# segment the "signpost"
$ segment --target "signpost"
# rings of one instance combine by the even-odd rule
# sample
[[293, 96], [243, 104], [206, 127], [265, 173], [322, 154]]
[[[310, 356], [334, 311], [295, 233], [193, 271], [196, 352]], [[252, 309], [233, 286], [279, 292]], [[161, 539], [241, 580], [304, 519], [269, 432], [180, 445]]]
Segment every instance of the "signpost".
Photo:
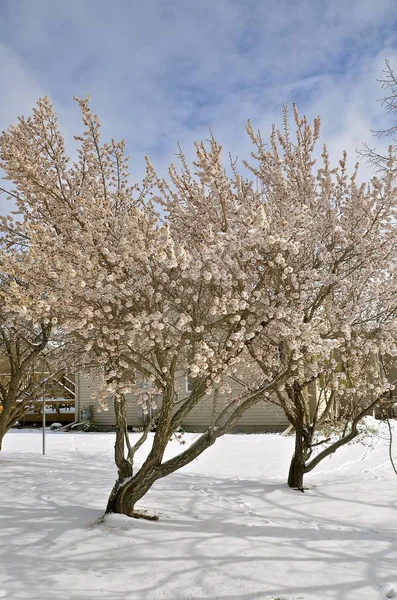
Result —
[[45, 406], [46, 408], [45, 401], [45, 389], [43, 390], [42, 405], [43, 403], [42, 410], [42, 454], [44, 457], [45, 453], [45, 433], [46, 419]]

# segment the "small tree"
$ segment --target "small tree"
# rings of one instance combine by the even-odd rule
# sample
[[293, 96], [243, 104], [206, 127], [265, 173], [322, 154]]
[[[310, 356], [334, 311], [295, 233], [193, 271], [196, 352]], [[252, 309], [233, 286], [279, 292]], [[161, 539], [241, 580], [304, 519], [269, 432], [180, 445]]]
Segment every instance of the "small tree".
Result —
[[[49, 318], [39, 317], [38, 301], [31, 313], [27, 306], [19, 304], [20, 296], [18, 289], [21, 283], [3, 277], [0, 287], [0, 390], [0, 451], [5, 434], [14, 423], [23, 416], [43, 392], [44, 377], [40, 372], [47, 363], [45, 357], [49, 350], [50, 337], [52, 330], [52, 322]], [[25, 301], [28, 295], [25, 287], [24, 293]]]
[[[250, 126], [248, 130], [256, 149], [257, 166], [247, 165], [257, 177], [262, 193], [263, 203], [278, 249], [277, 257], [266, 265], [273, 273], [273, 294], [277, 295], [279, 319], [261, 332], [250, 347], [251, 354], [267, 377], [271, 368], [276, 372], [289, 369], [287, 384], [278, 387], [274, 401], [281, 406], [296, 432], [294, 453], [288, 479], [289, 486], [303, 488], [303, 474], [312, 470], [320, 461], [356, 436], [358, 422], [375, 405], [390, 386], [383, 366], [387, 357], [396, 353], [396, 198], [394, 158], [389, 154], [387, 174], [384, 181], [374, 178], [369, 185], [357, 185], [357, 166], [350, 177], [347, 172], [345, 153], [337, 168], [331, 168], [327, 151], [324, 146], [320, 168], [315, 169], [315, 157], [320, 125], [318, 118], [312, 128], [305, 118], [301, 119], [295, 108], [296, 139], [291, 139], [287, 112], [284, 121], [284, 131], [273, 131], [269, 150]], [[325, 447], [320, 447], [328, 441], [317, 434], [329, 415], [338, 417], [347, 425], [341, 438]]]
[[42, 323], [35, 327], [28, 323], [14, 320], [13, 324], [8, 321], [0, 325], [0, 347], [2, 370], [0, 377], [0, 451], [4, 436], [16, 421], [20, 420], [42, 395], [47, 377], [47, 373], [41, 372], [43, 364], [43, 354], [48, 343], [51, 327]]
[[[41, 293], [35, 288], [32, 295], [32, 289], [19, 279], [3, 276], [0, 286], [0, 436], [0, 451], [4, 435], [16, 421], [22, 419], [28, 410], [33, 408], [51, 386], [54, 379], [68, 367], [72, 365], [72, 357], [76, 366], [76, 348], [72, 349], [72, 345], [66, 341], [62, 330], [57, 324], [57, 320], [44, 306]], [[1, 265], [3, 270], [11, 267], [4, 252], [1, 256]], [[24, 259], [24, 255], [19, 248], [13, 256], [20, 265]]]

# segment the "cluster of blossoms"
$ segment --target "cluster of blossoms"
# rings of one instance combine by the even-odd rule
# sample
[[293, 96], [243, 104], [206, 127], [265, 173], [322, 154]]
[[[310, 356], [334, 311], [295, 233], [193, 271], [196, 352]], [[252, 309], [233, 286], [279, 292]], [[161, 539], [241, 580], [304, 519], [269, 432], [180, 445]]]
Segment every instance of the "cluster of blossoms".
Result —
[[319, 134], [319, 119], [312, 128], [295, 112], [299, 144], [291, 143], [287, 116], [283, 133], [273, 130], [269, 150], [249, 123], [248, 132], [256, 148], [256, 165], [245, 164], [256, 177], [259, 187], [239, 176], [234, 164], [232, 177], [224, 169], [221, 146], [213, 139], [196, 145], [197, 155], [193, 173], [181, 154], [181, 172], [171, 165], [169, 182], [159, 178], [149, 160], [143, 184], [130, 186], [123, 143], [101, 144], [99, 120], [89, 108], [88, 99], [79, 101], [85, 127], [76, 163], [69, 160], [52, 105], [43, 98], [31, 118], [23, 119], [1, 137], [2, 166], [16, 186], [14, 196], [24, 221], [3, 220], [3, 233], [13, 244], [29, 240], [29, 252], [22, 261], [14, 252], [6, 252], [7, 268], [23, 280], [31, 278], [46, 292], [37, 307], [56, 316], [109, 373], [106, 394], [126, 391], [138, 374], [155, 379], [158, 390], [164, 385], [175, 356], [182, 358], [191, 374], [218, 383], [221, 377], [243, 368], [246, 362], [260, 364], [266, 380], [288, 367], [291, 375], [281, 386], [297, 377], [314, 378], [327, 373], [334, 389], [343, 388], [344, 374], [335, 370], [333, 359], [350, 365], [349, 378], [357, 371], [357, 357], [390, 352], [394, 329], [392, 309], [387, 323], [378, 318], [394, 300], [394, 279], [390, 271], [395, 244], [394, 222], [396, 210], [393, 175], [385, 182], [374, 181], [371, 189], [356, 184], [356, 172], [348, 179], [345, 156], [337, 169], [331, 169], [325, 148], [322, 166], [315, 172], [313, 153]]

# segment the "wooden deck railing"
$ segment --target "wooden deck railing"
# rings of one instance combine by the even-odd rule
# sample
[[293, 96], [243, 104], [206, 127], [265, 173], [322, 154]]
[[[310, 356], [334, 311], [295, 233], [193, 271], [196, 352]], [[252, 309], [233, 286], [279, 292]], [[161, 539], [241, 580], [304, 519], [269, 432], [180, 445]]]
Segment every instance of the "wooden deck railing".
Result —
[[[74, 375], [64, 374], [51, 376], [51, 373], [39, 372], [34, 372], [32, 373], [24, 374], [21, 379], [21, 383], [20, 388], [28, 390], [33, 386], [45, 381], [46, 393], [56, 397], [60, 397], [75, 398], [75, 384]], [[10, 381], [10, 374], [6, 373], [0, 373], [0, 381], [5, 387]]]
[[[26, 390], [26, 394], [20, 393], [18, 401], [28, 400], [29, 391], [35, 386], [43, 382], [43, 389], [35, 390], [45, 395], [46, 415], [46, 422], [50, 424], [56, 422], [63, 424], [69, 423], [75, 421], [75, 386], [74, 375], [64, 374], [52, 377], [50, 373], [38, 372], [23, 375], [20, 387], [21, 391]], [[42, 422], [42, 398], [37, 398], [32, 401], [27, 409], [25, 415], [18, 420], [23, 424]], [[0, 382], [6, 387], [10, 381], [10, 374], [6, 373], [0, 373]], [[3, 409], [0, 398], [0, 414]]]
[[[45, 416], [47, 424], [56, 423], [66, 424], [75, 421], [75, 401], [73, 400], [68, 401], [55, 399], [50, 399], [45, 402]], [[42, 401], [36, 401], [32, 409], [27, 412], [21, 420], [22, 424], [29, 423], [41, 423], [43, 418], [42, 411]]]

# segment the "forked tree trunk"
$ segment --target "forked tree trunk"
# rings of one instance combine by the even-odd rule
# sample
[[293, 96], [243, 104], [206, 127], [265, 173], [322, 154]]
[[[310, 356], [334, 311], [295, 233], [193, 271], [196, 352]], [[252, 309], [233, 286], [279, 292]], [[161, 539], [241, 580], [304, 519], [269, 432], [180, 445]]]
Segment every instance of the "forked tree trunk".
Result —
[[148, 515], [145, 513], [139, 513], [136, 509], [136, 504], [150, 489], [157, 478], [154, 471], [143, 467], [134, 477], [116, 483], [112, 491], [107, 504], [106, 513], [114, 513], [123, 514], [128, 516], [137, 518], [141, 517], [154, 520], [157, 520], [157, 517]]
[[197, 439], [193, 444], [180, 454], [167, 461], [162, 463], [162, 454], [158, 455], [152, 451], [138, 472], [133, 477], [125, 479], [116, 483], [109, 497], [106, 513], [114, 512], [137, 518], [143, 518], [156, 521], [158, 517], [149, 515], [140, 512], [136, 510], [136, 503], [143, 498], [157, 480], [167, 476], [188, 464], [200, 455], [203, 451], [214, 443], [217, 437], [213, 431], [209, 430]]
[[[131, 517], [157, 520], [158, 516], [152, 516], [136, 511], [136, 503], [142, 499], [156, 481], [173, 473], [197, 458], [203, 451], [214, 443], [218, 437], [228, 432], [247, 408], [260, 401], [261, 397], [258, 392], [247, 398], [246, 402], [239, 405], [223, 425], [216, 427], [212, 426], [195, 440], [187, 449], [163, 463], [164, 452], [173, 432], [178, 425], [178, 421], [172, 422], [173, 381], [168, 390], [168, 394], [163, 396], [162, 411], [153, 441], [152, 448], [142, 466], [136, 474], [132, 474], [133, 447], [128, 462], [124, 457], [126, 434], [126, 421], [123, 409], [124, 405], [121, 401], [116, 408], [116, 416], [117, 428], [116, 433], [115, 456], [119, 477], [110, 495], [105, 513], [115, 513], [124, 514]], [[130, 465], [130, 474], [125, 470], [127, 461]]]
[[118, 478], [109, 497], [107, 512], [117, 512], [112, 509], [108, 510], [109, 506], [113, 506], [119, 489], [125, 481], [132, 477], [133, 473], [133, 466], [131, 461], [127, 458], [125, 458], [125, 441], [128, 434], [128, 430], [126, 417], [125, 400], [124, 396], [120, 395], [117, 395], [114, 400], [114, 406], [116, 418], [116, 431], [114, 449], [114, 458], [118, 471]]
[[151, 518], [144, 514], [140, 514], [135, 511], [135, 505], [148, 491], [158, 477], [158, 471], [169, 436], [165, 427], [159, 427], [156, 433], [156, 439], [150, 453], [145, 462], [134, 476], [133, 471], [133, 452], [128, 452], [127, 457], [125, 455], [128, 433], [126, 413], [126, 404], [124, 395], [117, 395], [115, 399], [116, 429], [115, 452], [115, 460], [118, 470], [118, 478], [109, 497], [106, 512], [124, 514], [131, 517], [138, 517]]
[[126, 415], [125, 398], [121, 396], [115, 398], [114, 404], [116, 419], [116, 433], [114, 451], [115, 464], [116, 464], [118, 471], [118, 482], [122, 481], [129, 477], [131, 477], [133, 473], [133, 466], [129, 459], [125, 459], [125, 441], [128, 435], [128, 431]]
[[296, 430], [295, 445], [295, 450], [291, 461], [288, 478], [288, 485], [293, 488], [303, 491], [303, 479], [305, 474], [310, 472], [324, 459], [334, 453], [337, 449], [350, 442], [359, 434], [358, 425], [360, 421], [378, 402], [380, 398], [376, 398], [358, 414], [357, 414], [352, 423], [351, 430], [335, 442], [326, 447], [310, 460], [313, 439], [312, 435], [308, 435], [304, 427], [303, 411], [297, 410], [297, 417], [294, 425]]

